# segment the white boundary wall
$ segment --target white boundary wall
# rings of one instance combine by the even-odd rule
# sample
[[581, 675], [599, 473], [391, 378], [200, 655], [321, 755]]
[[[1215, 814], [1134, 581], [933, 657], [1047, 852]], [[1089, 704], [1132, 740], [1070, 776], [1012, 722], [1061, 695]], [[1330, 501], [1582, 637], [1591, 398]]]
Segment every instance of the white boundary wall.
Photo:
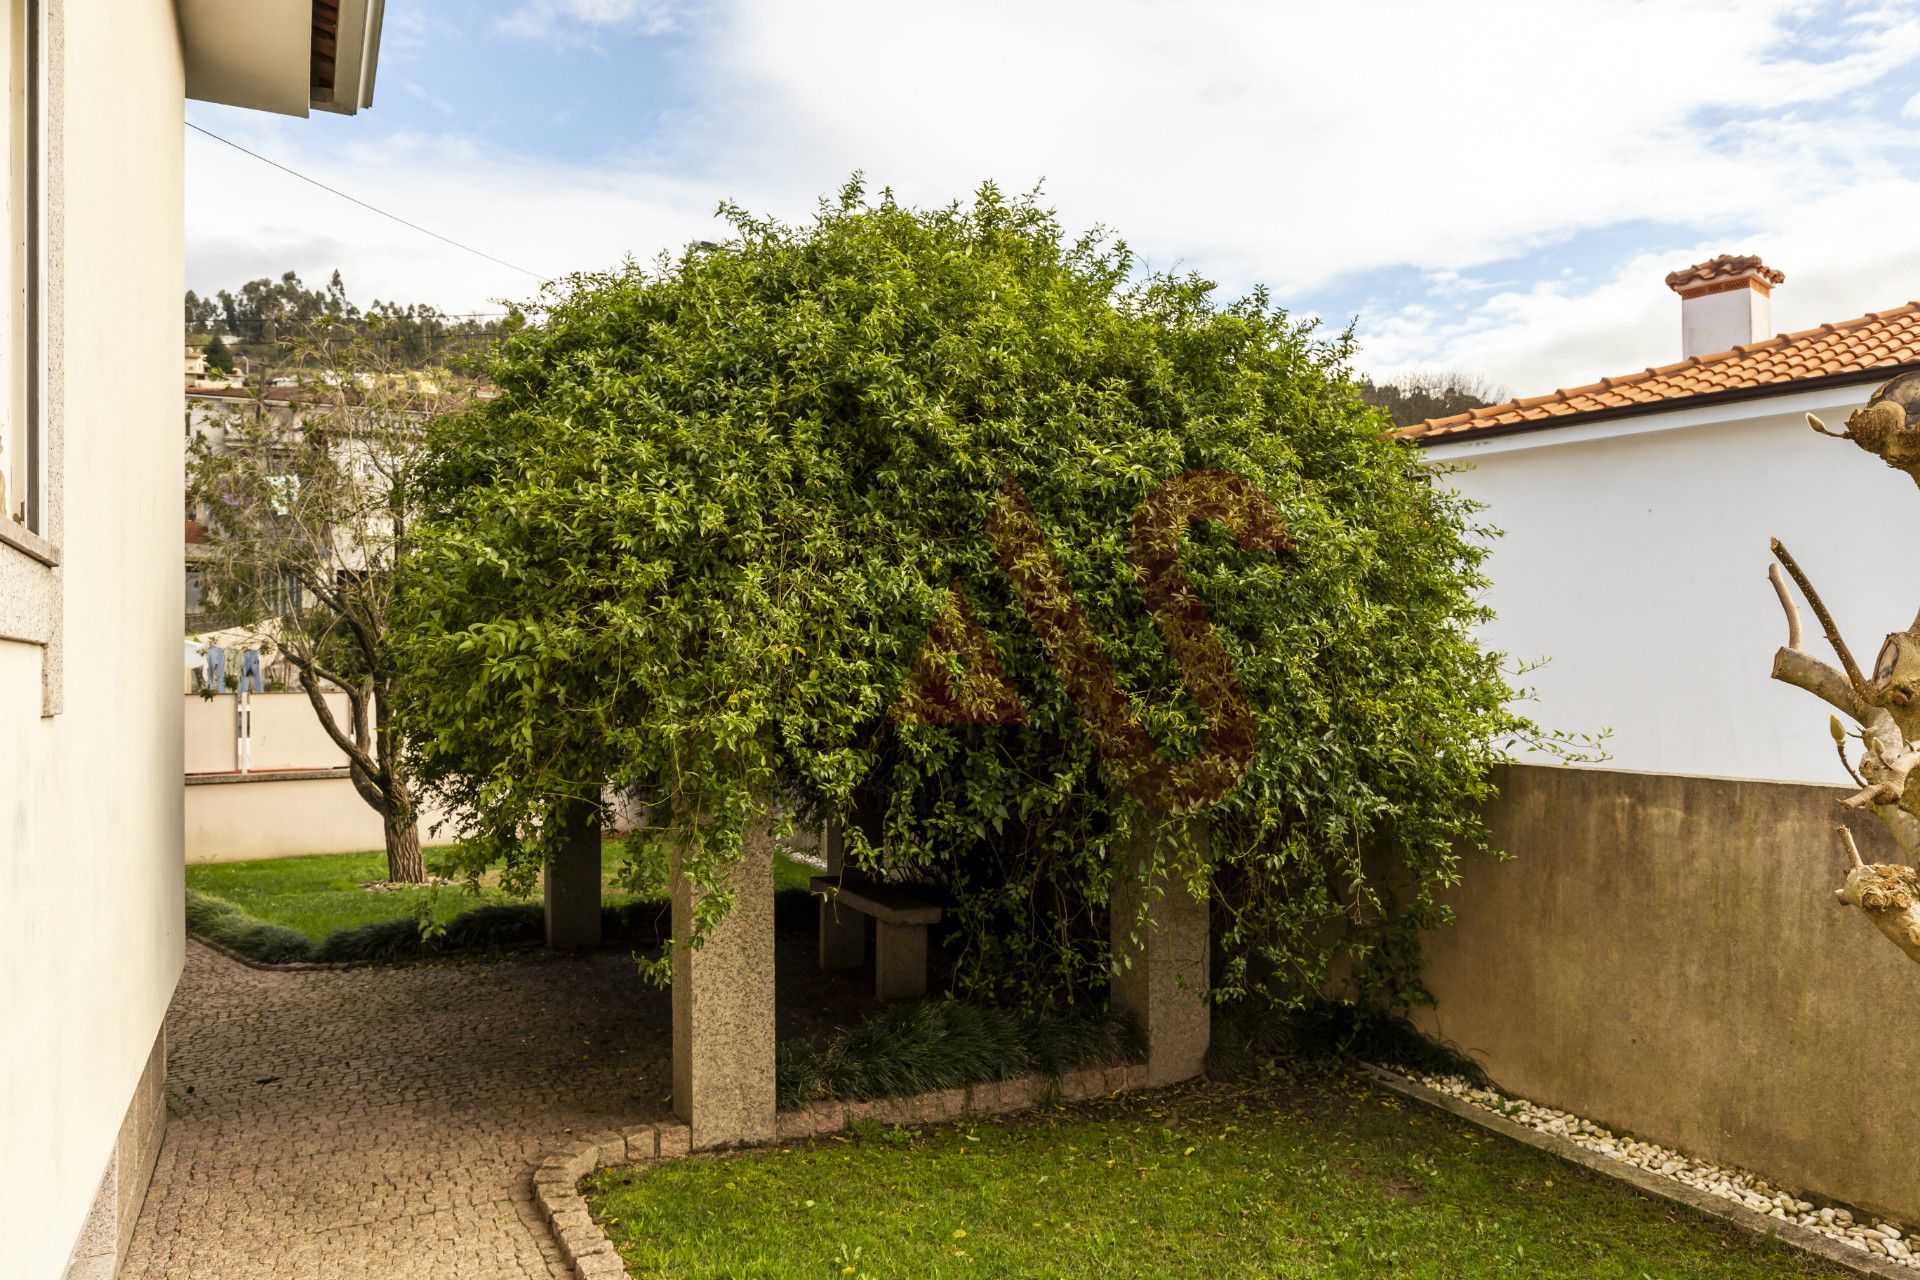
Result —
[[[1487, 567], [1493, 584], [1486, 600], [1500, 615], [1483, 633], [1491, 646], [1522, 658], [1550, 659], [1527, 679], [1540, 698], [1523, 709], [1548, 727], [1585, 731], [1613, 728], [1608, 767], [1626, 770], [1838, 784], [1845, 782], [1827, 729], [1828, 709], [1812, 696], [1769, 679], [1772, 655], [1785, 639], [1785, 622], [1767, 578], [1769, 536], [1780, 536], [1818, 587], [1862, 665], [1870, 666], [1885, 634], [1906, 627], [1920, 607], [1920, 574], [1901, 568], [1900, 547], [1920, 547], [1920, 489], [1849, 442], [1816, 436], [1803, 417], [1812, 410], [1836, 430], [1878, 383], [1522, 433], [1479, 442], [1428, 447], [1427, 457], [1471, 466], [1448, 482], [1487, 505], [1480, 518], [1503, 531]], [[1830, 658], [1811, 613], [1803, 609], [1807, 645]]]
[[[326, 733], [305, 693], [264, 693], [251, 695], [251, 773], [236, 774], [236, 695], [229, 693], [209, 699], [187, 695], [183, 719], [186, 781], [183, 822], [185, 863], [193, 864], [381, 849], [384, 840], [381, 821], [344, 776], [314, 776], [316, 772], [344, 770], [347, 758]], [[443, 814], [423, 806], [421, 829], [424, 844], [450, 843], [455, 833], [450, 829], [436, 836], [432, 830]], [[334, 692], [325, 696], [343, 728], [348, 722], [346, 695]]]

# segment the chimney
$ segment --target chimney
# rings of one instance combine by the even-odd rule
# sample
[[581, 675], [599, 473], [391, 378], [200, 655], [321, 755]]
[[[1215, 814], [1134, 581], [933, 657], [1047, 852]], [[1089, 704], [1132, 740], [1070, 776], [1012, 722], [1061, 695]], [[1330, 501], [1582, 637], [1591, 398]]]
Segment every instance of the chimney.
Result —
[[1666, 276], [1666, 284], [1682, 298], [1682, 358], [1710, 355], [1772, 336], [1770, 288], [1785, 281], [1783, 273], [1768, 267], [1756, 256], [1723, 255]]

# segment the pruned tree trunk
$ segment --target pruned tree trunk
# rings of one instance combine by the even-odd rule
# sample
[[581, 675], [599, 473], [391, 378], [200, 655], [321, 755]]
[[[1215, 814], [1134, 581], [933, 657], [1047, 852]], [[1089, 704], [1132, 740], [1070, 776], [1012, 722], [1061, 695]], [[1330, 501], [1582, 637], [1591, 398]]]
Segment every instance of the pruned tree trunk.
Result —
[[[1811, 582], [1786, 548], [1775, 538], [1770, 577], [1788, 622], [1788, 641], [1774, 656], [1772, 677], [1813, 693], [1856, 724], [1851, 733], [1836, 714], [1829, 723], [1841, 764], [1860, 789], [1841, 802], [1845, 808], [1869, 811], [1881, 820], [1907, 858], [1920, 853], [1920, 785], [1908, 786], [1909, 777], [1920, 764], [1920, 629], [1920, 615], [1906, 631], [1886, 636], [1870, 674], [1860, 668]], [[1866, 913], [1876, 926], [1910, 958], [1920, 963], [1920, 872], [1904, 864], [1864, 864], [1850, 833], [1842, 826], [1837, 837], [1850, 865], [1835, 898]], [[1907, 374], [1883, 384], [1865, 407], [1851, 414], [1845, 432], [1832, 432], [1811, 413], [1808, 423], [1821, 434], [1848, 439], [1920, 483], [1920, 375]], [[1839, 662], [1838, 668], [1804, 652], [1800, 614], [1786, 583], [1788, 575], [1806, 598]], [[1863, 748], [1857, 767], [1849, 755], [1849, 739], [1857, 739]]]

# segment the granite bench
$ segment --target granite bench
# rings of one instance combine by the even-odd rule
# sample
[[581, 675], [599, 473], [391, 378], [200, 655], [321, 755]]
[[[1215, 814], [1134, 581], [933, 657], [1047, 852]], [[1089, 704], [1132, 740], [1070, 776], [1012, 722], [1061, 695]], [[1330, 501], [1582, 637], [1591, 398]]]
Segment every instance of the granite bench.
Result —
[[865, 924], [855, 916], [868, 916], [875, 921], [875, 995], [882, 1000], [921, 998], [926, 994], [928, 930], [942, 918], [941, 908], [900, 887], [833, 876], [812, 876], [811, 890], [820, 898], [820, 964], [823, 969], [858, 968], [865, 960]]

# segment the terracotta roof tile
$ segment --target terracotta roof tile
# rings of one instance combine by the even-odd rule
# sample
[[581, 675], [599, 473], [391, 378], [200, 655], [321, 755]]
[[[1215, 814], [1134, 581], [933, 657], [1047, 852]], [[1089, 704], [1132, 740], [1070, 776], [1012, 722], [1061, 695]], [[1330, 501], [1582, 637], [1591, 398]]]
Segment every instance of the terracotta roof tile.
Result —
[[1666, 276], [1665, 283], [1671, 288], [1677, 290], [1750, 275], [1760, 280], [1768, 287], [1782, 283], [1785, 278], [1783, 273], [1767, 266], [1757, 256], [1721, 255], [1712, 259]]
[[1838, 323], [1781, 335], [1712, 355], [1701, 356], [1540, 396], [1520, 398], [1401, 428], [1399, 437], [1425, 442], [1495, 430], [1524, 429], [1533, 424], [1560, 426], [1581, 415], [1660, 403], [1678, 405], [1691, 398], [1874, 371], [1920, 361], [1920, 302]]

